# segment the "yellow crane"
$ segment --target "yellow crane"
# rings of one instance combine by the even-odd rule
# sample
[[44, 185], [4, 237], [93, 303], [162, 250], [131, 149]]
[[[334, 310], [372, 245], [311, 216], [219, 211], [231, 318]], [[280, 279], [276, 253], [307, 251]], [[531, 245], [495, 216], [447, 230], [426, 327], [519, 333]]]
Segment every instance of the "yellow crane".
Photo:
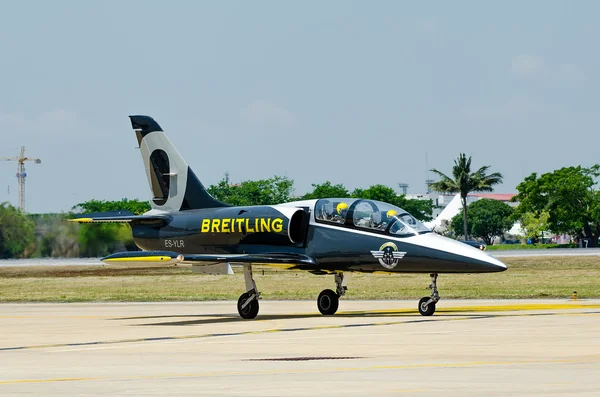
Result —
[[25, 161], [32, 161], [36, 164], [40, 164], [41, 160], [38, 158], [33, 158], [25, 157], [25, 147], [22, 145], [19, 156], [11, 157], [0, 157], [0, 161], [18, 161], [18, 169], [17, 176], [19, 184], [19, 207], [22, 212], [25, 212], [25, 180], [26, 176], [25, 167]]

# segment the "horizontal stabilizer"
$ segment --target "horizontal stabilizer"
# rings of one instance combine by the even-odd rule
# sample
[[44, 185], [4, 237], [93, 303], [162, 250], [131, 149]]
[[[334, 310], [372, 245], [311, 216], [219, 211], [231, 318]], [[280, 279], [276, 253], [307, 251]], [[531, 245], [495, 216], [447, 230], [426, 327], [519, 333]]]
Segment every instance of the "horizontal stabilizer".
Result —
[[108, 212], [81, 214], [75, 215], [74, 219], [69, 219], [70, 222], [85, 223], [129, 223], [133, 222], [162, 223], [167, 223], [169, 217], [160, 215], [135, 215], [128, 211], [112, 211]]

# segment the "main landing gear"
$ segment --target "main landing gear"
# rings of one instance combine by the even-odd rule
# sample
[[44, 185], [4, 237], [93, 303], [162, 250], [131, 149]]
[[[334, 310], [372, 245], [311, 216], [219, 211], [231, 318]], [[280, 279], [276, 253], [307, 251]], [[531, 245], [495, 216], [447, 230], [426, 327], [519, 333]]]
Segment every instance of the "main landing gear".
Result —
[[335, 292], [330, 289], [326, 289], [321, 292], [318, 297], [317, 302], [317, 306], [320, 312], [324, 315], [331, 315], [335, 314], [339, 306], [339, 298], [344, 295], [347, 289], [347, 279], [342, 272], [335, 274], [336, 291]]
[[252, 275], [252, 265], [247, 263], [244, 267], [244, 275], [246, 290], [246, 292], [239, 297], [237, 305], [239, 315], [244, 319], [254, 319], [257, 315], [259, 311], [259, 304], [260, 294], [257, 289], [255, 282]]
[[436, 304], [440, 299], [440, 297], [437, 288], [437, 278], [439, 274], [435, 273], [430, 274], [431, 279], [431, 283], [429, 287], [432, 292], [431, 297], [424, 297], [419, 301], [418, 308], [421, 315], [426, 316], [430, 316], [434, 314], [436, 308]]

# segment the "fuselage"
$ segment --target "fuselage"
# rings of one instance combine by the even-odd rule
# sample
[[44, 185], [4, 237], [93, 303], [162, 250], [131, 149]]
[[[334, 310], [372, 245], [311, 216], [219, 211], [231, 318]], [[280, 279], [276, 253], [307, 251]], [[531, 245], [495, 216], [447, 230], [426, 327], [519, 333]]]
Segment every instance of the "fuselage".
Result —
[[[294, 202], [271, 206], [225, 207], [183, 211], [168, 213], [164, 224], [140, 223], [133, 226], [133, 234], [136, 244], [144, 250], [169, 250], [184, 254], [244, 254], [289, 253], [304, 254], [315, 258], [319, 264], [316, 268], [292, 266], [317, 273], [339, 271], [380, 272], [458, 273], [477, 273], [505, 271], [506, 267], [502, 262], [475, 248], [431, 232], [407, 214], [404, 218], [399, 208], [372, 200], [340, 199], [325, 199]], [[341, 201], [349, 210], [335, 212], [335, 208]], [[395, 215], [385, 218], [390, 211], [395, 211]]]

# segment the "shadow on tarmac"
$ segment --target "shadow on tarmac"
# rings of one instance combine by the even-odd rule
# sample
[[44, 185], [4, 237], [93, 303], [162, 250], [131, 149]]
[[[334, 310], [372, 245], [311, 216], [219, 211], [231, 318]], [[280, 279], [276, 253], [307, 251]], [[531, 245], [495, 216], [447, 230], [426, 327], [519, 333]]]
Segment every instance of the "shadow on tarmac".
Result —
[[[116, 318], [110, 319], [120, 321], [143, 320], [178, 319], [187, 319], [176, 321], [168, 321], [140, 324], [134, 324], [131, 326], [185, 326], [209, 324], [236, 323], [259, 321], [273, 321], [295, 319], [322, 318], [340, 319], [343, 318], [377, 318], [404, 317], [415, 320], [408, 322], [414, 322], [433, 321], [437, 318], [459, 318], [466, 319], [470, 317], [477, 318], [494, 317], [480, 314], [476, 315], [470, 315], [455, 313], [445, 313], [441, 312], [431, 317], [424, 317], [420, 315], [413, 310], [386, 310], [369, 312], [367, 311], [345, 312], [341, 312], [332, 316], [324, 316], [319, 313], [289, 314], [282, 314], [260, 315], [254, 320], [247, 320], [243, 319], [236, 314], [196, 314], [153, 316], [145, 316]], [[347, 326], [352, 326], [352, 324], [347, 324]]]

